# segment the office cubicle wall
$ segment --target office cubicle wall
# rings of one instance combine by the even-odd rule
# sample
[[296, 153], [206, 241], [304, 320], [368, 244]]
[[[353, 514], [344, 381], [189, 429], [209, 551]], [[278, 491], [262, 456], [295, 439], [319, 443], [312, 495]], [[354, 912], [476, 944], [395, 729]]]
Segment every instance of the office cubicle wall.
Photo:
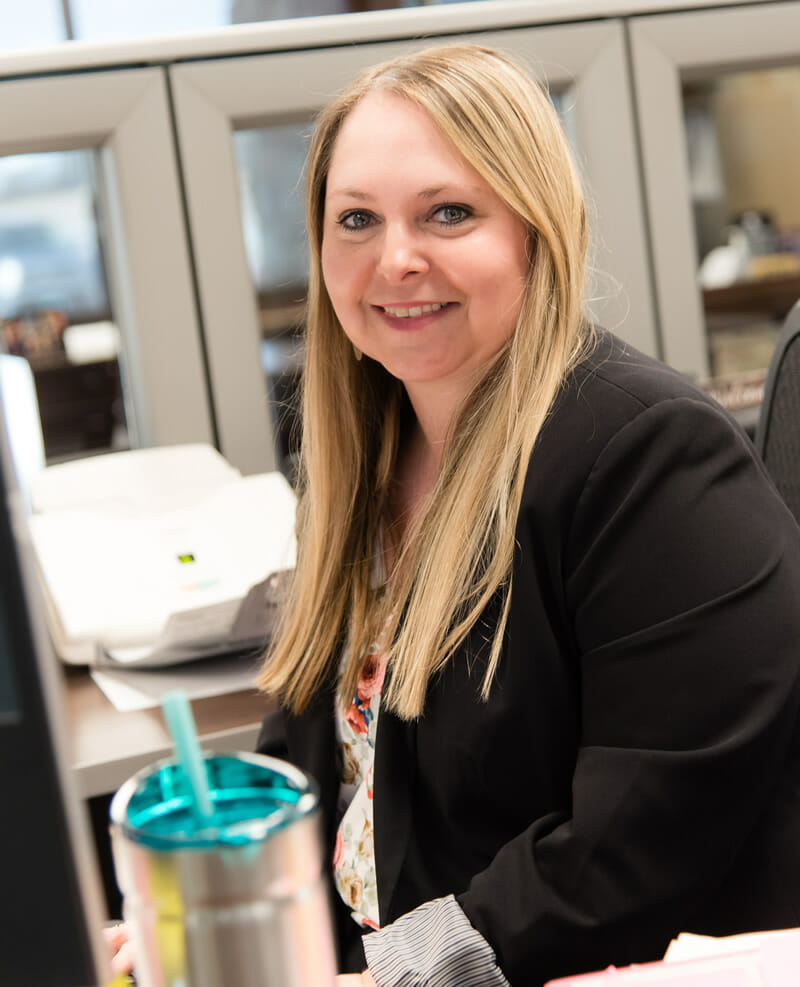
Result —
[[[498, 3], [325, 18], [295, 26], [287, 22], [209, 35], [200, 47], [156, 41], [146, 47], [149, 69], [122, 68], [135, 56], [121, 46], [86, 52], [97, 71], [0, 83], [0, 97], [22, 117], [35, 100], [63, 108], [70, 89], [80, 90], [83, 117], [107, 104], [124, 81], [146, 93], [136, 111], [110, 111], [112, 120], [69, 129], [72, 113], [60, 113], [58, 122], [38, 110], [17, 136], [12, 131], [0, 152], [87, 143], [101, 149], [107, 175], [103, 191], [114, 238], [110, 261], [116, 317], [123, 330], [129, 399], [135, 407], [141, 445], [211, 437], [230, 461], [247, 473], [273, 468], [277, 460], [262, 346], [265, 331], [245, 243], [241, 204], [245, 194], [236, 152], [237, 137], [249, 129], [271, 130], [291, 120], [309, 126], [318, 108], [362, 67], [401, 51], [458, 36], [497, 45], [522, 58], [552, 89], [567, 126], [596, 216], [596, 252], [591, 307], [598, 318], [650, 353], [660, 352], [653, 306], [623, 24], [618, 20], [526, 27], [526, 5]], [[80, 55], [66, 52], [66, 64], [72, 69]], [[150, 117], [168, 112], [171, 119], [154, 123]], [[302, 309], [302, 297], [294, 297], [296, 312]], [[40, 70], [41, 55], [30, 60]]]
[[110, 282], [112, 314], [121, 331], [123, 384], [131, 444], [146, 446], [191, 441], [213, 441], [214, 433], [206, 382], [200, 322], [194, 294], [187, 233], [181, 203], [181, 193], [163, 69], [118, 69], [0, 81], [0, 155], [37, 154], [60, 150], [87, 149], [96, 155], [106, 259]]
[[[694, 227], [682, 89], [682, 84], [708, 82], [724, 74], [783, 66], [800, 66], [800, 2], [786, 2], [718, 10], [689, 10], [679, 13], [632, 18], [629, 24], [634, 85], [655, 277], [656, 304], [663, 337], [663, 359], [677, 368], [701, 379], [709, 374], [709, 352], [698, 271], [700, 259]], [[800, 129], [800, 88], [798, 84], [795, 112], [784, 119], [785, 128]], [[753, 303], [741, 299], [740, 308]]]
[[[257, 364], [257, 343], [264, 331], [255, 302], [255, 288], [248, 266], [239, 203], [246, 191], [232, 143], [239, 128], [260, 128], [261, 133], [289, 121], [306, 122], [309, 130], [317, 110], [364, 67], [432, 43], [428, 38], [216, 60], [199, 60], [169, 68], [198, 276], [217, 418], [224, 450], [247, 442], [248, 427], [266, 399], [263, 381], [250, 372]], [[638, 185], [633, 119], [627, 81], [622, 24], [613, 22], [438, 36], [435, 41], [468, 40], [499, 47], [517, 56], [551, 87], [571, 135], [597, 218], [595, 272], [592, 305], [597, 318], [646, 351], [658, 352], [651, 298], [644, 220]], [[299, 170], [285, 173], [276, 164], [276, 174], [265, 181], [284, 180], [286, 196], [303, 181]], [[297, 195], [297, 208], [302, 211], [302, 194]]]
[[99, 163], [114, 318], [122, 328], [124, 381], [136, 445], [196, 440], [215, 442], [228, 459], [247, 474], [272, 468], [278, 460], [265, 366], [264, 340], [301, 322], [303, 286], [291, 272], [286, 275], [286, 311], [266, 311], [256, 268], [270, 270], [253, 255], [254, 227], [271, 227], [279, 243], [285, 219], [246, 211], [254, 193], [243, 176], [240, 148], [247, 141], [289, 148], [294, 163], [282, 168], [283, 187], [294, 195], [300, 169], [295, 156], [317, 108], [364, 65], [397, 52], [452, 37], [479, 39], [514, 52], [550, 85], [570, 134], [594, 209], [599, 277], [592, 284], [590, 307], [597, 318], [634, 344], [699, 379], [709, 371], [692, 224], [681, 86], [687, 76], [713, 72], [726, 63], [760, 64], [793, 59], [794, 38], [799, 37], [797, 0], [706, 1], [707, 9], [655, 15], [648, 11], [694, 6], [690, 3], [621, 0], [616, 6], [580, 0], [556, 4], [496, 1], [247, 25], [187, 38], [163, 38], [131, 45], [69, 46], [7, 60], [17, 78], [0, 79], [0, 154], [78, 147], [92, 147]]

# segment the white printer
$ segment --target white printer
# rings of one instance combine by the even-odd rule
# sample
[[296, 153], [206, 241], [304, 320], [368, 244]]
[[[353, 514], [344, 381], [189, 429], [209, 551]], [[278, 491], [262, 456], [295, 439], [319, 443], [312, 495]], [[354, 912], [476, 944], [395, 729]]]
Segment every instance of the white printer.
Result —
[[236, 644], [231, 635], [247, 595], [271, 575], [294, 567], [296, 495], [280, 472], [244, 477], [209, 445], [191, 444], [103, 455], [47, 467], [33, 479], [31, 532], [47, 603], [50, 630], [57, 653], [68, 664], [166, 665], [222, 652]]

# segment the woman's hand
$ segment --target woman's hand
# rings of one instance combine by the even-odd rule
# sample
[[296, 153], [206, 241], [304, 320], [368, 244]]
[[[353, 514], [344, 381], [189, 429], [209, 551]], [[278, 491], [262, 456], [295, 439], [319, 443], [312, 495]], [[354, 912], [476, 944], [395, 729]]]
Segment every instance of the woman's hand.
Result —
[[126, 974], [132, 971], [134, 964], [133, 944], [130, 939], [128, 927], [124, 923], [104, 928], [104, 936], [112, 954], [111, 964], [112, 972], [116, 975]]
[[[111, 968], [115, 975], [131, 973], [134, 965], [133, 944], [130, 939], [128, 928], [124, 923], [104, 928], [104, 935], [107, 943], [112, 953]], [[335, 982], [336, 987], [378, 987], [368, 969], [361, 974], [337, 975]]]

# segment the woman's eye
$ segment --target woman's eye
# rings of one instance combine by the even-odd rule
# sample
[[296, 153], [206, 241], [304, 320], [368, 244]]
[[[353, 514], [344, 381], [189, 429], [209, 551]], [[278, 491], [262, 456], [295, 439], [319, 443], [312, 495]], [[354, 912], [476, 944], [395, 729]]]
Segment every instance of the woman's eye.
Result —
[[369, 213], [358, 210], [348, 211], [338, 219], [339, 225], [347, 230], [356, 231], [364, 229], [370, 225], [372, 217]]
[[433, 214], [433, 218], [437, 221], [445, 225], [455, 225], [465, 220], [471, 215], [471, 211], [466, 207], [454, 204], [447, 204], [437, 208]]

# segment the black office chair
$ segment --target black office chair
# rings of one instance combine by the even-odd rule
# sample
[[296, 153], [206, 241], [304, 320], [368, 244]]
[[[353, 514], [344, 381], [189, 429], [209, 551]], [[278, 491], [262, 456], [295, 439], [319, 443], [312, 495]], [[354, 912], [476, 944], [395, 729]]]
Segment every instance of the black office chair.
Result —
[[794, 515], [800, 522], [800, 301], [798, 301], [787, 316], [770, 363], [756, 433], [756, 448], [779, 491]]

